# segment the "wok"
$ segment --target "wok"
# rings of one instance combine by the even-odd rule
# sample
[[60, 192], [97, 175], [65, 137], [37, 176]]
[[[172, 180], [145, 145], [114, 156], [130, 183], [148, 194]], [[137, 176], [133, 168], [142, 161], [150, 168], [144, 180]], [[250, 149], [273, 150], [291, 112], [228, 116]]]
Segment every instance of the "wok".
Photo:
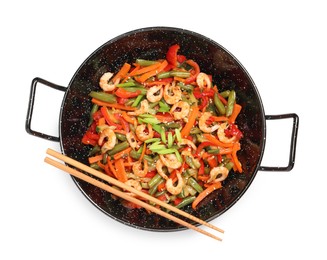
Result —
[[[258, 171], [289, 171], [294, 167], [297, 135], [299, 120], [297, 114], [265, 115], [264, 108], [257, 87], [247, 71], [231, 53], [215, 41], [197, 33], [179, 28], [163, 27], [152, 27], [139, 29], [128, 32], [108, 41], [97, 49], [82, 63], [73, 76], [67, 87], [60, 86], [40, 78], [36, 78], [32, 80], [30, 96], [26, 120], [26, 130], [29, 134], [49, 140], [59, 142], [62, 153], [87, 165], [87, 154], [91, 148], [81, 143], [82, 137], [86, 130], [92, 104], [88, 95], [91, 90], [98, 90], [98, 81], [102, 74], [108, 71], [115, 72], [126, 62], [132, 62], [139, 58], [153, 60], [164, 58], [168, 47], [177, 43], [181, 46], [180, 53], [198, 62], [202, 71], [211, 75], [221, 91], [228, 89], [234, 89], [237, 94], [237, 101], [243, 108], [237, 120], [237, 124], [244, 134], [241, 144], [242, 149], [237, 153], [245, 172], [241, 174], [232, 172], [224, 182], [223, 187], [209, 195], [194, 212], [191, 207], [186, 207], [184, 210], [206, 221], [210, 221], [224, 213], [238, 201], [250, 186]], [[105, 214], [120, 222], [133, 227], [153, 231], [173, 231], [186, 229], [177, 224], [155, 214], [151, 214], [142, 209], [130, 209], [123, 206], [118, 200], [114, 200], [108, 193], [78, 179], [72, 177], [77, 186], [89, 201]], [[31, 129], [31, 125], [36, 87], [41, 85], [50, 87], [64, 92], [64, 95], [59, 116], [59, 137], [49, 135]], [[281, 167], [269, 167], [261, 166], [261, 161], [264, 153], [266, 137], [266, 120], [277, 120], [279, 119], [293, 119], [293, 125], [290, 146], [289, 162], [287, 166]]]

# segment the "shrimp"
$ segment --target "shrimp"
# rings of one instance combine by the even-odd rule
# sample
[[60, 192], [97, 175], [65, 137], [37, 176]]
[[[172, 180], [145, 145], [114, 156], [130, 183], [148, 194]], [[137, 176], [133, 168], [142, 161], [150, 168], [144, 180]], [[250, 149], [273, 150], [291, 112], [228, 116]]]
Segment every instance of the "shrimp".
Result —
[[[111, 128], [107, 127], [103, 129], [100, 134], [100, 138], [98, 139], [98, 143], [100, 146], [102, 145], [101, 150], [102, 153], [104, 153], [109, 150], [113, 149], [116, 143], [116, 136], [114, 132]], [[105, 140], [105, 142], [102, 146], [103, 141]]]
[[140, 146], [137, 142], [136, 137], [134, 133], [135, 132], [129, 132], [127, 133], [126, 134], [126, 138], [128, 142], [133, 149], [141, 147]]
[[163, 95], [163, 90], [162, 85], [157, 85], [159, 86], [154, 86], [148, 89], [146, 98], [147, 96], [148, 101], [152, 102], [156, 102], [160, 101]]
[[217, 124], [213, 125], [210, 127], [208, 126], [206, 122], [212, 115], [210, 112], [204, 112], [200, 118], [199, 121], [199, 126], [200, 130], [206, 133], [210, 133], [218, 129], [219, 127], [219, 125]]
[[178, 169], [181, 165], [181, 163], [177, 158], [175, 154], [168, 154], [164, 155], [160, 154], [159, 156], [163, 164], [169, 168], [176, 169]]
[[[142, 189], [142, 187], [139, 181], [138, 180], [130, 179], [126, 181], [125, 184], [136, 189], [136, 190], [141, 191]], [[133, 194], [135, 193], [129, 192], [127, 194], [134, 197], [135, 196], [137, 195]]]
[[192, 147], [192, 149], [196, 150], [197, 148], [193, 141], [190, 140], [185, 138], [182, 138], [180, 142], [177, 144], [182, 145], [187, 145], [191, 147]]
[[138, 161], [134, 163], [132, 169], [134, 174], [141, 178], [145, 177], [148, 171], [148, 164], [147, 160], [144, 160], [143, 171], [142, 168], [142, 162]]
[[[149, 124], [147, 125], [143, 124], [142, 124], [137, 126], [135, 131], [138, 139], [143, 142], [149, 139], [153, 138], [154, 134], [153, 129], [152, 131], [152, 126]], [[147, 132], [145, 131], [146, 129], [147, 127]]]
[[227, 123], [222, 123], [222, 125], [221, 123], [217, 132], [217, 135], [220, 141], [224, 143], [231, 143], [235, 142], [236, 137], [234, 136], [230, 138], [226, 137], [225, 132], [226, 127], [227, 129]]
[[115, 86], [119, 83], [119, 79], [117, 79], [115, 83], [110, 82], [111, 77], [112, 79], [113, 73], [109, 72], [105, 72], [101, 77], [99, 82], [99, 86], [100, 86], [102, 90], [107, 91], [112, 91], [117, 87]]
[[147, 100], [146, 99], [142, 101], [141, 100], [140, 107], [140, 108], [134, 111], [130, 111], [126, 113], [129, 115], [133, 115], [137, 116], [144, 113], [148, 112], [149, 108], [149, 105]]
[[178, 172], [176, 175], [178, 180], [178, 184], [175, 186], [173, 185], [173, 181], [170, 177], [166, 182], [166, 185], [167, 191], [171, 193], [172, 195], [176, 195], [180, 193], [182, 190], [184, 186], [184, 181], [180, 173]]
[[207, 181], [207, 183], [214, 182], [222, 181], [226, 179], [229, 173], [229, 171], [226, 167], [222, 166], [217, 166], [219, 167], [214, 167], [210, 172], [210, 177]]
[[170, 113], [172, 113], [174, 117], [175, 120], [183, 119], [187, 118], [190, 111], [190, 105], [186, 102], [182, 101], [178, 101], [180, 102], [175, 103], [170, 110]]
[[158, 173], [163, 179], [167, 180], [169, 179], [165, 172], [163, 171], [163, 167], [165, 166], [161, 160], [160, 158], [158, 161], [157, 159], [156, 165], [156, 169]]
[[174, 82], [171, 84], [169, 83], [165, 85], [163, 93], [164, 98], [167, 103], [171, 105], [177, 103], [180, 99], [181, 101], [182, 91], [179, 89], [181, 88], [174, 83], [176, 82]]
[[200, 72], [197, 76], [196, 80], [197, 84], [200, 88], [201, 89], [203, 89], [205, 87], [210, 88], [212, 84], [210, 79], [208, 75], [202, 72]]

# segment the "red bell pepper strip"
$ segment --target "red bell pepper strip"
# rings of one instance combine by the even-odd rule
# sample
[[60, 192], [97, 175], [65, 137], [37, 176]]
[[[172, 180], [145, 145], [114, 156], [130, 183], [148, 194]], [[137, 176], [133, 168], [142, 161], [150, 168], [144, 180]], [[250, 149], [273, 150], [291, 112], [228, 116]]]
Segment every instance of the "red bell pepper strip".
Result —
[[186, 61], [187, 64], [193, 67], [194, 71], [193, 75], [186, 79], [185, 79], [184, 83], [187, 84], [189, 84], [195, 81], [197, 76], [200, 72], [200, 68], [198, 64], [194, 61], [190, 59]]
[[235, 124], [231, 123], [228, 128], [224, 131], [226, 135], [226, 136], [230, 137], [235, 136], [238, 140], [242, 138], [243, 136], [243, 134], [239, 128], [238, 130], [238, 128]]
[[166, 54], [166, 58], [169, 64], [173, 65], [175, 68], [178, 64], [177, 53], [180, 48], [181, 47], [177, 44], [171, 46], [170, 47], [167, 52]]
[[121, 98], [127, 98], [125, 99], [136, 97], [140, 95], [141, 91], [139, 90], [133, 91], [135, 92], [125, 90], [124, 88], [118, 88], [115, 93], [115, 95]]

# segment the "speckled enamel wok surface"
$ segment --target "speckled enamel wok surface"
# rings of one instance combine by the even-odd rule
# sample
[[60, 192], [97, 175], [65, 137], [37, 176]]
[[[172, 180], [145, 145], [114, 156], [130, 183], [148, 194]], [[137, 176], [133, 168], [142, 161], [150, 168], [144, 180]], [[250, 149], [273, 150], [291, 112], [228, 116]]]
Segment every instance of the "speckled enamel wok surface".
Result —
[[[98, 90], [98, 81], [103, 73], [109, 71], [117, 71], [126, 62], [133, 62], [136, 58], [151, 59], [164, 58], [168, 47], [177, 42], [181, 47], [180, 52], [199, 63], [202, 71], [212, 75], [214, 81], [220, 90], [229, 89], [235, 89], [237, 96], [237, 102], [242, 105], [243, 109], [236, 122], [245, 135], [241, 142], [242, 149], [238, 154], [244, 170], [242, 174], [231, 172], [228, 178], [223, 182], [223, 188], [212, 193], [202, 202], [195, 212], [189, 206], [184, 210], [204, 220], [209, 221], [221, 215], [238, 201], [250, 186], [258, 171], [290, 171], [294, 166], [298, 124], [299, 120], [297, 114], [265, 115], [263, 105], [257, 87], [247, 71], [233, 55], [218, 43], [204, 36], [194, 32], [177, 28], [165, 27], [150, 27], [128, 32], [110, 40], [92, 53], [81, 65], [73, 76], [67, 88], [60, 86], [36, 77], [32, 82], [30, 97], [26, 120], [26, 131], [30, 134], [50, 140], [60, 142], [62, 153], [81, 162], [87, 164], [87, 155], [90, 148], [81, 143], [81, 139], [86, 130], [90, 111], [92, 105], [88, 95], [91, 90]], [[74, 182], [88, 200], [104, 213], [120, 222], [133, 227], [153, 231], [173, 231], [186, 229], [184, 227], [157, 215], [149, 213], [142, 209], [129, 209], [121, 205], [120, 201], [112, 199], [110, 194], [73, 177]], [[38, 85], [48, 86], [65, 92], [63, 99], [59, 117], [59, 137], [51, 136], [31, 129], [31, 124], [35, 94], [35, 90]], [[266, 167], [260, 165], [264, 153], [266, 137], [266, 120], [280, 119], [293, 118], [293, 125], [290, 149], [289, 164], [285, 167]]]

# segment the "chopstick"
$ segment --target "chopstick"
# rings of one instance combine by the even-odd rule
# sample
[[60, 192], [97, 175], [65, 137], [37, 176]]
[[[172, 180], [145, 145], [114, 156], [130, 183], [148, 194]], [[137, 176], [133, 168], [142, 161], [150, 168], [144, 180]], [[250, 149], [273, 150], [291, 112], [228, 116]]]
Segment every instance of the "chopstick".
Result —
[[48, 148], [46, 152], [49, 155], [81, 170], [79, 171], [73, 168], [63, 164], [46, 156], [44, 161], [49, 164], [68, 173], [73, 176], [83, 180], [91, 184], [109, 192], [115, 195], [138, 205], [150, 211], [162, 216], [188, 228], [192, 229], [217, 240], [222, 242], [222, 239], [202, 229], [157, 208], [147, 203], [127, 194], [112, 187], [81, 172], [86, 172], [94, 176], [110, 183], [114, 185], [153, 202], [193, 221], [213, 229], [224, 234], [224, 230], [221, 229], [190, 214], [159, 200], [156, 198], [143, 192], [137, 190], [132, 187], [125, 184], [88, 166], [62, 154], [52, 149]]

